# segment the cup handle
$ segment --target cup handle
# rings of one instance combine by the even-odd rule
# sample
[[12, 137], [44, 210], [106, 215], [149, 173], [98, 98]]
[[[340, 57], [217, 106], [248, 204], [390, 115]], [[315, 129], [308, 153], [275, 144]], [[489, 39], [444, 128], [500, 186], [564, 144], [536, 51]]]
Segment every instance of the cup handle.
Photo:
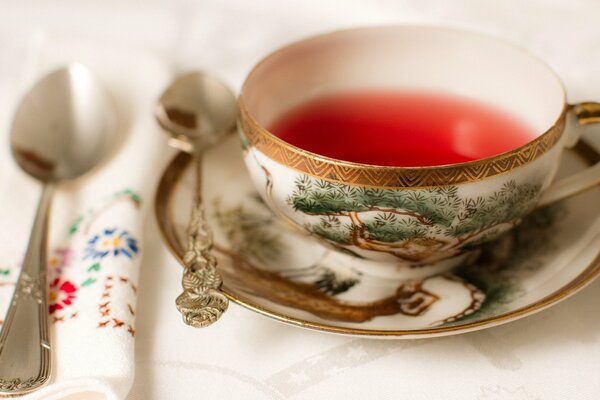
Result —
[[[538, 204], [538, 208], [569, 197], [594, 187], [600, 184], [600, 161], [592, 166], [571, 176], [561, 179], [552, 183], [542, 194]], [[569, 136], [567, 137], [565, 147], [573, 147], [579, 140], [584, 126], [597, 123], [600, 123], [600, 103], [594, 102], [586, 102], [568, 106], [566, 132]]]

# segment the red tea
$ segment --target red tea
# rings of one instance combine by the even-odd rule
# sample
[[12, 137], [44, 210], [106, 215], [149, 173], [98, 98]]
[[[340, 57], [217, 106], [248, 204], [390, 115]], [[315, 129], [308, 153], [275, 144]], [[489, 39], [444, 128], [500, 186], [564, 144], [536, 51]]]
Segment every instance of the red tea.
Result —
[[496, 155], [522, 146], [536, 137], [534, 130], [522, 121], [503, 111], [481, 102], [450, 94], [404, 91], [361, 91], [334, 94], [319, 98], [301, 105], [284, 114], [268, 130], [288, 143], [312, 152], [337, 159], [361, 163], [391, 166], [426, 166], [459, 163]]

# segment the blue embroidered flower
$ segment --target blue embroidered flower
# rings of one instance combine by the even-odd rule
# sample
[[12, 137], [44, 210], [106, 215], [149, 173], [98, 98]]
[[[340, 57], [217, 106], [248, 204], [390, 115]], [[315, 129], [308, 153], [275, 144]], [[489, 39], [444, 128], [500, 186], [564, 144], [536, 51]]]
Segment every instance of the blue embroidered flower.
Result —
[[109, 255], [117, 256], [122, 255], [131, 258], [139, 252], [136, 239], [131, 236], [127, 231], [115, 228], [111, 229], [105, 229], [99, 234], [92, 236], [88, 241], [84, 251], [84, 259], [101, 259]]

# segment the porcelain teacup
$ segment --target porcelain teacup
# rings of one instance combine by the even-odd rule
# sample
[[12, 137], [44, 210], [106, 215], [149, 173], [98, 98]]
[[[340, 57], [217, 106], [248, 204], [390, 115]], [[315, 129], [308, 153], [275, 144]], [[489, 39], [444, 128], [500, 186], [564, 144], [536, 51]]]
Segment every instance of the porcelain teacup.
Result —
[[[414, 267], [435, 264], [450, 266], [462, 261], [479, 244], [494, 239], [515, 226], [532, 210], [592, 187], [600, 180], [600, 164], [558, 182], [553, 182], [563, 150], [577, 142], [583, 125], [600, 121], [600, 105], [596, 103], [567, 104], [565, 91], [560, 79], [548, 66], [520, 48], [491, 37], [454, 29], [410, 26], [351, 29], [317, 36], [291, 44], [268, 55], [248, 75], [239, 98], [240, 115], [239, 126], [247, 169], [262, 198], [283, 219], [343, 251], [378, 264]], [[536, 137], [522, 146], [495, 156], [457, 164], [421, 167], [394, 167], [362, 164], [333, 159], [298, 148], [278, 138], [266, 128], [285, 111], [312, 98], [336, 92], [363, 88], [420, 89], [453, 93], [490, 103], [522, 119], [535, 129]]]

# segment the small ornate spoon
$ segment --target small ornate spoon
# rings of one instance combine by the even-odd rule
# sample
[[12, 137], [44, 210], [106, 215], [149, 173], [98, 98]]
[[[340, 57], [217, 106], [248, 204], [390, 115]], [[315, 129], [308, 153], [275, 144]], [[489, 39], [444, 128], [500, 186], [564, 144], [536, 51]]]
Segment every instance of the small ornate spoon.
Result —
[[35, 390], [48, 381], [51, 369], [51, 354], [47, 318], [46, 248], [48, 224], [52, 195], [60, 181], [74, 179], [86, 173], [100, 162], [113, 147], [114, 141], [116, 117], [114, 106], [101, 84], [91, 72], [81, 64], [73, 64], [49, 74], [38, 82], [23, 99], [15, 114], [11, 134], [11, 151], [18, 165], [27, 173], [42, 183], [42, 192], [22, 267], [0, 336], [0, 395], [20, 395]]
[[165, 91], [160, 97], [155, 112], [155, 116], [160, 125], [171, 135], [169, 144], [194, 156], [196, 164], [196, 184], [190, 224], [188, 228], [189, 237], [188, 246], [184, 259], [184, 269], [182, 283], [184, 291], [176, 298], [176, 306], [181, 313], [185, 323], [194, 327], [205, 327], [217, 321], [228, 307], [228, 299], [220, 290], [222, 279], [216, 267], [217, 261], [211, 251], [213, 246], [212, 233], [207, 223], [201, 196], [202, 154], [223, 139], [235, 129], [237, 118], [237, 106], [235, 97], [228, 87], [216, 79], [203, 73], [190, 73], [178, 77]]

